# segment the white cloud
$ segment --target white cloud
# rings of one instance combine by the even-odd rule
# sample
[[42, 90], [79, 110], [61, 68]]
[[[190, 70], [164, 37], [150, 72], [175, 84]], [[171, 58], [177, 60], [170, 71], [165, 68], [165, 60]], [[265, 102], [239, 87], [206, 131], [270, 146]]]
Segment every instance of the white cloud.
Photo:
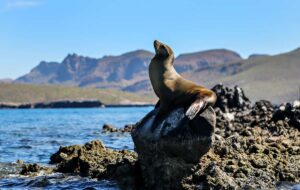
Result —
[[29, 8], [35, 7], [40, 5], [43, 3], [39, 0], [7, 0], [5, 3], [5, 9], [10, 10], [12, 9]]

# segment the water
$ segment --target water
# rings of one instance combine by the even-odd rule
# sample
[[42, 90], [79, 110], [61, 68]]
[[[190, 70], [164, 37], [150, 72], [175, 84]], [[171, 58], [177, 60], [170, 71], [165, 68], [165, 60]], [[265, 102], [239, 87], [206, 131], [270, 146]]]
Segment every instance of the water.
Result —
[[100, 132], [104, 123], [108, 123], [120, 128], [127, 124], [131, 124], [136, 122], [152, 109], [152, 107], [137, 108], [131, 107], [129, 108], [108, 108], [86, 109], [32, 109], [0, 110], [0, 188], [25, 189], [30, 189], [34, 187], [42, 187], [46, 189], [55, 189], [59, 188], [72, 189], [82, 189], [88, 187], [93, 187], [97, 189], [117, 189], [117, 186], [111, 181], [100, 181], [93, 179], [76, 176], [61, 174], [54, 174], [50, 176], [24, 177], [16, 175], [18, 168], [13, 164], [16, 160], [20, 159], [27, 163], [33, 163], [48, 164], [50, 155], [56, 152], [60, 146], [64, 146], [76, 144], [83, 144], [91, 140], [100, 139], [108, 147], [115, 149], [133, 149], [133, 143], [129, 134], [109, 134]]

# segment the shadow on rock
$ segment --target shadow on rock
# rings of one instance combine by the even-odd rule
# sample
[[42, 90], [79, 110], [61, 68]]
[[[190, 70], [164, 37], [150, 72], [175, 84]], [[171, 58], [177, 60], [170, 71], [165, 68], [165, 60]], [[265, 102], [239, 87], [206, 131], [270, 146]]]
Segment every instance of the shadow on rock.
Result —
[[156, 115], [156, 108], [138, 123], [135, 129], [132, 133], [132, 137], [135, 145], [135, 149], [139, 156], [139, 161], [141, 168], [143, 179], [143, 189], [181, 189], [181, 183], [182, 179], [190, 174], [193, 166], [197, 164], [202, 156], [209, 151], [212, 144], [214, 128], [216, 123], [216, 118], [214, 110], [210, 107], [191, 121], [185, 117], [185, 109], [181, 107], [171, 111], [157, 126], [154, 131], [151, 130], [153, 121]]

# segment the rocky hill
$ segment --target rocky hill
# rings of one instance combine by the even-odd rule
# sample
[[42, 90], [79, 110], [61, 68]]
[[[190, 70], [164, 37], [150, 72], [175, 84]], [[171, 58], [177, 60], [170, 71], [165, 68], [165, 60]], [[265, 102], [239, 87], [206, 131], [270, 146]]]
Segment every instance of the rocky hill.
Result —
[[238, 53], [229, 50], [223, 49], [218, 49], [214, 50], [210, 50], [193, 53], [182, 54], [177, 57], [174, 64], [177, 71], [181, 73], [182, 72], [199, 70], [203, 70], [214, 67], [220, 65], [224, 65], [225, 63], [229, 63], [238, 61], [242, 60], [242, 59]]
[[239, 85], [247, 91], [249, 97], [254, 100], [257, 101], [261, 99], [267, 99], [274, 103], [286, 102], [295, 100], [300, 98], [300, 60], [300, 48], [289, 52], [271, 56], [263, 56], [253, 57], [248, 59], [225, 65], [218, 66], [213, 69], [189, 72], [182, 73], [184, 76], [194, 81], [200, 81], [207, 86], [211, 87], [218, 83], [222, 83], [231, 86]]
[[78, 86], [110, 87], [114, 86], [117, 88], [125, 86], [127, 81], [133, 80], [133, 81], [146, 74], [148, 64], [153, 55], [150, 51], [138, 50], [137, 51], [126, 53], [119, 56], [105, 56], [99, 59], [82, 56], [75, 54], [69, 54], [61, 63], [53, 62], [48, 62], [42, 61], [38, 66], [34, 68], [27, 74], [17, 79], [17, 82], [41, 84], [58, 84]]
[[[219, 83], [223, 83], [230, 86], [238, 85], [246, 89], [250, 98], [254, 100], [264, 99], [268, 99], [275, 103], [286, 101], [291, 101], [300, 97], [298, 90], [300, 83], [300, 49], [277, 55], [254, 54], [243, 60], [240, 55], [235, 52], [224, 49], [217, 49], [212, 50], [182, 54], [176, 57], [174, 65], [179, 73], [181, 73], [184, 77], [208, 87], [211, 87]], [[70, 54], [60, 63], [42, 61], [38, 66], [34, 68], [27, 74], [17, 79], [15, 82], [20, 83], [49, 84], [55, 84], [85, 87], [110, 88], [131, 92], [150, 95], [153, 94], [148, 75], [148, 65], [154, 53], [144, 50], [137, 50], [117, 56], [105, 56], [101, 58], [94, 58]]]
[[[117, 56], [105, 56], [101, 58], [93, 58], [82, 56], [75, 54], [69, 54], [61, 63], [53, 62], [48, 62], [42, 61], [39, 65], [34, 68], [27, 74], [17, 79], [16, 82], [40, 84], [59, 84], [86, 87], [92, 87], [113, 88], [136, 92], [137, 91], [148, 91], [151, 89], [148, 81], [148, 65], [154, 54], [148, 51], [142, 50], [137, 50]], [[230, 62], [240, 61], [241, 57], [235, 52], [223, 49], [220, 49], [179, 55], [175, 61], [175, 65], [179, 72], [194, 71], [192, 70], [204, 69]]]

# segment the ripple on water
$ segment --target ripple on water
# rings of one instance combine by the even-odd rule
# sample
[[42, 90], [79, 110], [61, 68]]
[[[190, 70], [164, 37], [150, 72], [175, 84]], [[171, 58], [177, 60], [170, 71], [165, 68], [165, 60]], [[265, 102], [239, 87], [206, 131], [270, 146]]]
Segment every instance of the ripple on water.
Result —
[[56, 174], [52, 176], [24, 177], [16, 175], [18, 172], [15, 166], [8, 164], [19, 159], [29, 163], [35, 162], [45, 164], [49, 162], [50, 156], [58, 150], [60, 146], [66, 146], [76, 144], [83, 144], [92, 140], [98, 139], [104, 142], [106, 146], [115, 149], [133, 149], [133, 143], [129, 134], [105, 134], [101, 133], [102, 125], [108, 123], [117, 127], [122, 127], [127, 124], [135, 123], [143, 116], [153, 108], [148, 107], [146, 108], [116, 108], [94, 109], [51, 109], [7, 110], [0, 110], [0, 167], [0, 189], [4, 188], [15, 189], [31, 189], [35, 187], [40, 187], [43, 189], [82, 189], [90, 187], [97, 189], [118, 189], [114, 183], [110, 181], [102, 181], [76, 176], [71, 176], [60, 174]]
[[97, 189], [116, 190], [118, 189], [116, 184], [115, 183], [111, 181], [103, 180], [98, 181], [97, 179], [94, 179], [73, 175], [57, 174], [58, 173], [46, 176], [28, 177], [17, 177], [7, 178], [0, 180], [0, 187], [4, 188], [25, 189], [39, 188], [46, 189], [77, 189], [92, 188]]

